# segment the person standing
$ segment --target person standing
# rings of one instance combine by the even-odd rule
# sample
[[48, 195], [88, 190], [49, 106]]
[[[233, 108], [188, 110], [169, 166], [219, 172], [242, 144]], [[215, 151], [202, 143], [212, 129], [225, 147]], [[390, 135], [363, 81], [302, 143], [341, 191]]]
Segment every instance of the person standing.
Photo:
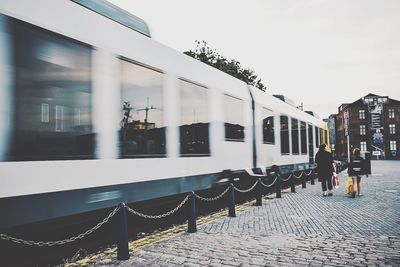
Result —
[[[331, 153], [327, 151], [326, 150], [326, 146], [325, 144], [321, 144], [315, 158], [315, 160], [317, 164], [317, 170], [319, 177], [319, 181], [321, 182], [322, 186], [323, 195], [324, 197], [333, 195], [332, 191], [333, 187], [332, 185], [333, 165], [333, 158]], [[329, 192], [326, 192], [328, 188]]]
[[[356, 148], [353, 151], [353, 156], [349, 165], [348, 170], [348, 175], [352, 177], [353, 183], [353, 187], [354, 189], [352, 197], [354, 197], [358, 192], [358, 196], [362, 196], [361, 191], [361, 175], [365, 174], [364, 166], [365, 166], [364, 160], [361, 156], [360, 153], [360, 149]], [[356, 186], [357, 188], [357, 193], [355, 190]]]

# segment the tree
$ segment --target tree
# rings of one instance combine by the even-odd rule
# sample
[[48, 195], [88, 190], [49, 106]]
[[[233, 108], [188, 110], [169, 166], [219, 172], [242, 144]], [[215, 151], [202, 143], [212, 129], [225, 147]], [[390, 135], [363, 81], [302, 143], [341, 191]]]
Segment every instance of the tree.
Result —
[[194, 51], [190, 50], [183, 53], [220, 70], [243, 81], [248, 84], [254, 86], [262, 91], [266, 91], [266, 86], [262, 82], [261, 78], [258, 77], [253, 70], [249, 69], [245, 69], [241, 66], [240, 62], [234, 59], [228, 59], [220, 54], [215, 50], [209, 47], [206, 41], [201, 41], [195, 40], [196, 47]]

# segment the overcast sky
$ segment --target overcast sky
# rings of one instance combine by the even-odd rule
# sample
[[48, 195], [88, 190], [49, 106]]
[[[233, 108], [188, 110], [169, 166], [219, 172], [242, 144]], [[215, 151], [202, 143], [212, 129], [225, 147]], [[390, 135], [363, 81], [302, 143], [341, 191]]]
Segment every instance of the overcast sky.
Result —
[[283, 94], [298, 103], [304, 102], [305, 109], [315, 111], [322, 117], [326, 117], [330, 114], [337, 113], [337, 107], [342, 103], [350, 103], [369, 93], [385, 95], [400, 101], [400, 0], [249, 0], [245, 1], [233, 0], [170, 0], [166, 1], [158, 0], [139, 1], [135, 0], [109, 0], [145, 20], [149, 25], [153, 39], [182, 52], [195, 48], [195, 40], [204, 40], [222, 55], [240, 61], [243, 67], [253, 69], [263, 81], [269, 94]]

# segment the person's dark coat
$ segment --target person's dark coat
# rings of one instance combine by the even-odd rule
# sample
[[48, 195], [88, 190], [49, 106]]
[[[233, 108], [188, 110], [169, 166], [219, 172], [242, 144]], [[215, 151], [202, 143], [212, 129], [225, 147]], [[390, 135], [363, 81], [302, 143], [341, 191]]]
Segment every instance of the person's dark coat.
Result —
[[317, 166], [317, 170], [319, 178], [319, 180], [328, 178], [332, 177], [333, 171], [333, 159], [332, 154], [324, 150], [319, 150], [316, 155], [315, 162], [316, 160]]
[[358, 176], [362, 175], [367, 174], [367, 172], [365, 166], [365, 160], [361, 157], [356, 157], [351, 160], [351, 161], [348, 168], [348, 172], [349, 176]]

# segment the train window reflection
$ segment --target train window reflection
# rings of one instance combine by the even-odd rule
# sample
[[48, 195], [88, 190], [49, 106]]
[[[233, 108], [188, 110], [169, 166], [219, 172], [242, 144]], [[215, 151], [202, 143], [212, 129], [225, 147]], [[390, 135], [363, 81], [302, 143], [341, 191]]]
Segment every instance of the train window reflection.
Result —
[[262, 114], [263, 112], [262, 118], [263, 118], [262, 122], [263, 128], [263, 143], [266, 144], [275, 144], [274, 125], [274, 117], [272, 111], [268, 109], [264, 108], [262, 108]]
[[165, 156], [166, 152], [165, 143], [165, 128], [163, 116], [163, 93], [162, 89], [163, 79], [163, 74], [157, 71], [135, 64], [121, 58], [122, 71], [121, 114], [120, 143], [120, 149], [121, 157], [125, 158], [136, 157], [160, 157]]
[[243, 100], [229, 95], [224, 95], [224, 100], [225, 122], [225, 141], [244, 141], [245, 136], [244, 131], [244, 105]]
[[[92, 119], [90, 75], [91, 49], [87, 46], [50, 32], [19, 21], [13, 21], [15, 80], [14, 116], [13, 128], [14, 132], [10, 160], [52, 160], [93, 158], [94, 139], [92, 128]], [[77, 108], [81, 111], [81, 122], [79, 126], [74, 123], [74, 112]]]
[[182, 156], [210, 155], [209, 140], [209, 130], [208, 107], [208, 89], [190, 82], [183, 80], [179, 80], [180, 94], [180, 106], [181, 114], [180, 137], [180, 152]]
[[315, 128], [315, 146], [318, 148], [320, 144], [319, 134], [319, 130], [317, 129], [319, 129], [316, 125]]
[[293, 119], [292, 117], [291, 121], [292, 135], [292, 154], [294, 155], [298, 155], [299, 153], [299, 122], [297, 119]]
[[288, 117], [286, 116], [280, 116], [280, 124], [281, 128], [280, 132], [281, 142], [281, 154], [288, 154], [290, 153], [289, 140], [289, 134], [288, 121]]

